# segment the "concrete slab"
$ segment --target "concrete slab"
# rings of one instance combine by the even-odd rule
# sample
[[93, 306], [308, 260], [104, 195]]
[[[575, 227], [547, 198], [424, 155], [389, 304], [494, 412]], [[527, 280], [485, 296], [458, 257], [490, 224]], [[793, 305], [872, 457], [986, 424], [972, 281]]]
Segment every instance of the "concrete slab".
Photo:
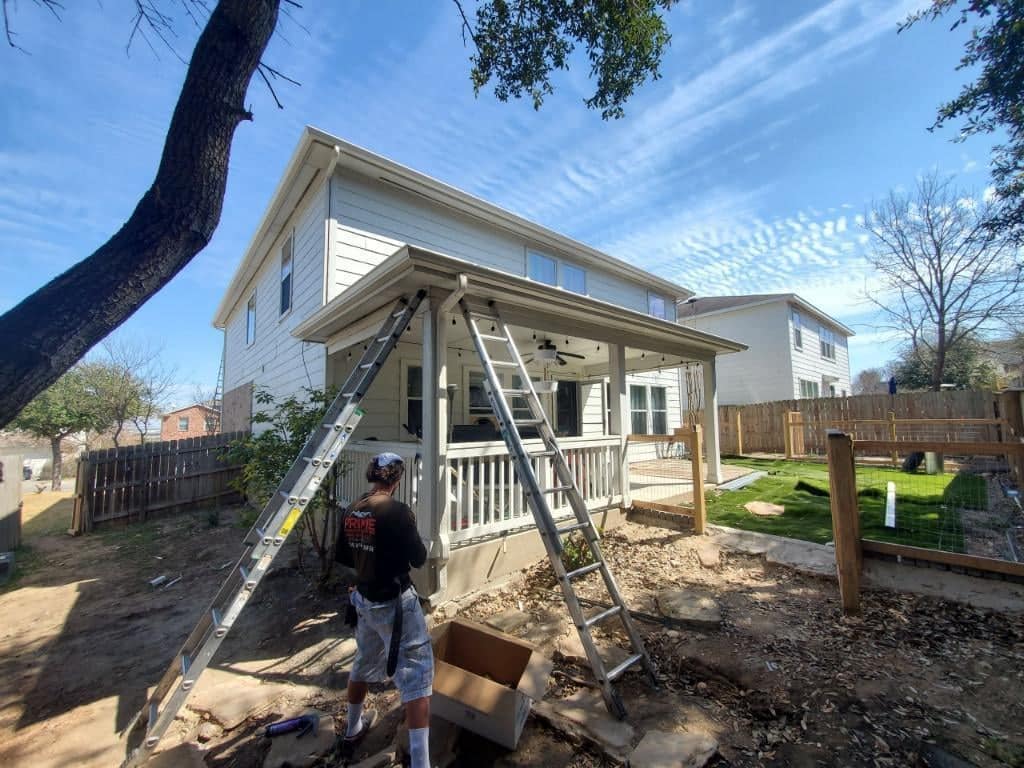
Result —
[[296, 717], [307, 714], [319, 714], [320, 720], [316, 733], [308, 733], [300, 737], [298, 731], [271, 738], [271, 747], [263, 763], [263, 768], [308, 768], [333, 749], [336, 738], [335, 722], [331, 715], [317, 710], [308, 709], [303, 711], [288, 714], [284, 717]]
[[[563, 656], [567, 661], [589, 667], [590, 665], [577, 631], [573, 629], [558, 639], [557, 652]], [[605, 643], [597, 642], [596, 645], [599, 653], [607, 668], [615, 667], [627, 658], [631, 653], [623, 648]]]
[[208, 668], [200, 678], [192, 695], [187, 703], [187, 708], [194, 712], [207, 714], [227, 731], [233, 729], [250, 717], [268, 708], [276, 701], [286, 696], [294, 700], [302, 700], [306, 697], [316, 695], [320, 689], [276, 683], [262, 683], [256, 678]]
[[700, 732], [689, 732], [681, 733], [654, 731], [648, 731], [630, 756], [629, 761], [630, 768], [703, 768], [717, 752], [718, 742], [708, 734]]
[[658, 608], [664, 616], [696, 627], [708, 629], [720, 626], [722, 619], [721, 610], [716, 600], [707, 593], [692, 588], [664, 590], [657, 593], [656, 597]]
[[610, 717], [600, 693], [590, 689], [581, 689], [567, 698], [550, 702], [551, 709], [555, 714], [581, 726], [593, 740], [615, 754], [625, 754], [629, 749], [635, 736], [635, 731], [629, 724]]
[[835, 577], [835, 557], [834, 550], [824, 545], [777, 536], [713, 525], [709, 527], [714, 541], [723, 547], [753, 555], [764, 555], [767, 562], [786, 566], [811, 575]]
[[485, 623], [497, 630], [508, 634], [512, 634], [532, 621], [532, 616], [525, 612], [513, 607], [487, 618]]

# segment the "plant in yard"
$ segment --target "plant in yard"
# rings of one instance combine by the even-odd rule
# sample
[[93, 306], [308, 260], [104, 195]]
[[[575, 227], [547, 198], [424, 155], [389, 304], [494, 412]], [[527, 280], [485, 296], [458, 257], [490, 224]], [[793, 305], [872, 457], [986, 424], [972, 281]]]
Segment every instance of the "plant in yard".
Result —
[[572, 533], [564, 540], [563, 545], [562, 562], [568, 572], [592, 564], [594, 560], [593, 554], [586, 539], [582, 534]]
[[[306, 388], [304, 401], [292, 396], [279, 401], [262, 389], [254, 394], [260, 410], [253, 415], [253, 426], [266, 428], [231, 443], [225, 460], [243, 466], [235, 487], [249, 499], [250, 503], [262, 509], [268, 502], [315, 428], [320, 425], [329, 406], [335, 395], [334, 391]], [[306, 508], [299, 531], [298, 551], [301, 565], [303, 538], [307, 534], [319, 561], [319, 582], [324, 584], [331, 578], [334, 563], [333, 553], [338, 531], [339, 512], [334, 494], [334, 474], [349, 469], [343, 462], [338, 461], [328, 481], [323, 483]]]

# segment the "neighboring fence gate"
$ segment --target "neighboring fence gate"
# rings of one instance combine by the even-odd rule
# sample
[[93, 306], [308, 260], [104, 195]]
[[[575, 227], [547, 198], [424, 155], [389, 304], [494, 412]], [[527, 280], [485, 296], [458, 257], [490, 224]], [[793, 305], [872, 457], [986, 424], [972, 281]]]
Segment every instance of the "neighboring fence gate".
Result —
[[702, 430], [700, 426], [678, 428], [673, 435], [629, 435], [627, 445], [630, 486], [630, 502], [632, 511], [657, 516], [684, 517], [696, 534], [704, 534], [706, 526], [706, 505], [704, 491], [706, 472], [703, 459]]
[[94, 451], [84, 454], [79, 462], [75, 491], [72, 531], [76, 533], [88, 532], [95, 526], [115, 521], [128, 522], [146, 519], [155, 514], [167, 514], [211, 505], [237, 503], [243, 498], [231, 483], [239, 474], [241, 466], [225, 464], [224, 457], [230, 443], [245, 436], [247, 432], [233, 432], [203, 437]]

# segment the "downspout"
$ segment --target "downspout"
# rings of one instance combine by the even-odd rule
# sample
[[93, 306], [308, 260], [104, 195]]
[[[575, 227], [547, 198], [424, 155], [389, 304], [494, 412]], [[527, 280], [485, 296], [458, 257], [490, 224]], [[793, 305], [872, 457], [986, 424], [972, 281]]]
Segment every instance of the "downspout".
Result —
[[[425, 598], [433, 608], [441, 603], [447, 596], [447, 577], [446, 570], [451, 554], [450, 540], [448, 535], [450, 507], [448, 496], [448, 483], [446, 477], [439, 487], [433, 489], [432, 499], [438, 506], [432, 512], [432, 521], [436, 521], [436, 529], [431, 531], [431, 541], [427, 542], [428, 556], [436, 569], [435, 591]], [[462, 272], [457, 278], [456, 288], [439, 304], [438, 311], [442, 316], [452, 312], [467, 292], [469, 278]], [[447, 445], [450, 428], [449, 424], [445, 430], [437, 430], [438, 436]], [[438, 467], [444, 472], [446, 461], [445, 454], [439, 454], [437, 458]], [[445, 397], [450, 399], [450, 392], [446, 390]], [[444, 350], [442, 354], [446, 356], [448, 351]], [[450, 415], [450, 407], [445, 409]]]

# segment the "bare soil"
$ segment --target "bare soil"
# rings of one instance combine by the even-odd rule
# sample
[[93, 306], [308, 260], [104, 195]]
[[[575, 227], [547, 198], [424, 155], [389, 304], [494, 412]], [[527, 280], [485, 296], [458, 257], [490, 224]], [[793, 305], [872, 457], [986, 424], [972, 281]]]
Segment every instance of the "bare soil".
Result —
[[[629, 523], [605, 538], [609, 559], [635, 610], [656, 616], [655, 593], [668, 587], [704, 590], [719, 602], [725, 620], [719, 628], [698, 630], [649, 621], [639, 623], [661, 673], [661, 690], [652, 693], [638, 674], [628, 674], [621, 687], [637, 738], [646, 730], [705, 730], [720, 741], [715, 766], [840, 766], [919, 765], [929, 743], [980, 766], [1024, 765], [1024, 618], [921, 597], [868, 593], [863, 620], [841, 619], [834, 582], [802, 576], [754, 557], [722, 551], [718, 567], [701, 567], [693, 536]], [[220, 584], [224, 564], [235, 562], [243, 532], [234, 509], [215, 515], [195, 514], [74, 538], [62, 534], [61, 512], [29, 537], [28, 569], [0, 598], [0, 766], [111, 766], [125, 755], [116, 733], [127, 725]], [[335, 662], [338, 644], [351, 635], [339, 615], [345, 584], [325, 593], [292, 560], [266, 580], [226, 643], [214, 667], [251, 676], [254, 683], [286, 683], [297, 695], [231, 729], [217, 728], [203, 747], [207, 766], [259, 766], [268, 744], [258, 736], [258, 726], [311, 704], [343, 721], [346, 671]], [[589, 674], [555, 652], [566, 614], [546, 564], [504, 590], [459, 604], [457, 612], [480, 620], [513, 606], [530, 614], [531, 621], [516, 632], [541, 644], [557, 661], [547, 698], [571, 694]], [[459, 738], [456, 766], [589, 766], [617, 764], [587, 741], [571, 738], [531, 717], [517, 752], [507, 752], [467, 733]], [[388, 745], [400, 718], [393, 690], [372, 692], [370, 704], [387, 715], [365, 747], [366, 752]], [[188, 712], [169, 739], [193, 740], [204, 716]], [[182, 579], [166, 589], [151, 589], [148, 580], [163, 574]], [[598, 597], [597, 582], [584, 582]]]

